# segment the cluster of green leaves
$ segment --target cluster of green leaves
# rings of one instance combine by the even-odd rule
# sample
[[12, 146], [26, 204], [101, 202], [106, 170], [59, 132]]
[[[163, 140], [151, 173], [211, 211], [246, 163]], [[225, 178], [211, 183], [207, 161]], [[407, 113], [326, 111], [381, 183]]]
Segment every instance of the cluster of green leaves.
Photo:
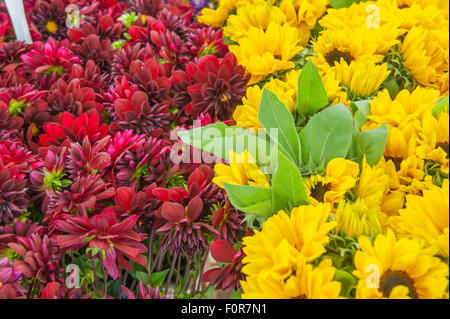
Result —
[[[273, 92], [264, 89], [258, 115], [259, 121], [269, 136], [263, 137], [240, 127], [230, 128], [222, 123], [218, 123], [189, 131], [179, 132], [182, 142], [227, 159], [229, 150], [243, 152], [236, 149], [236, 143], [239, 138], [241, 145], [253, 155], [258, 165], [262, 150], [254, 145], [255, 141], [263, 141], [264, 151], [269, 150], [272, 170], [271, 188], [264, 188], [246, 185], [234, 185], [223, 183], [229, 199], [236, 208], [246, 213], [246, 220], [252, 225], [254, 220], [263, 221], [280, 210], [290, 211], [294, 207], [309, 203], [303, 182], [302, 176], [323, 172], [329, 162], [335, 158], [346, 158], [361, 163], [365, 157], [369, 165], [375, 165], [382, 157], [389, 129], [384, 125], [371, 131], [360, 131], [370, 113], [369, 101], [352, 102], [353, 117], [348, 107], [343, 104], [329, 106], [329, 100], [318, 70], [312, 62], [308, 62], [303, 68], [298, 81], [298, 96], [294, 109], [294, 116]], [[206, 134], [210, 129], [214, 129], [215, 134]]]

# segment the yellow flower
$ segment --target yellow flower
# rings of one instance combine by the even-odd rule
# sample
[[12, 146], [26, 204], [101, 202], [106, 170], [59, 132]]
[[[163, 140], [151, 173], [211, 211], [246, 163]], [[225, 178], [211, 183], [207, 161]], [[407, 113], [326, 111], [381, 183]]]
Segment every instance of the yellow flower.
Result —
[[360, 177], [357, 188], [357, 197], [363, 200], [367, 206], [370, 211], [379, 211], [380, 207], [379, 203], [381, 202], [384, 195], [389, 189], [389, 176], [385, 172], [382, 164], [378, 164], [372, 167], [369, 166], [364, 158], [361, 172]]
[[323, 72], [327, 73], [334, 68], [335, 64], [339, 64], [344, 61], [348, 64], [363, 59], [367, 59], [374, 63], [379, 62], [383, 57], [375, 54], [376, 44], [372, 39], [368, 37], [366, 32], [367, 28], [354, 29], [356, 30], [344, 29], [340, 29], [326, 30], [322, 32], [315, 42], [313, 42], [315, 56], [311, 57], [312, 62]]
[[283, 211], [280, 212], [266, 220], [262, 226], [261, 232], [256, 230], [254, 235], [243, 239], [243, 251], [245, 254], [243, 261], [243, 273], [249, 276], [256, 276], [261, 273], [275, 271], [281, 276], [286, 276], [290, 273], [288, 270], [294, 266], [294, 262], [301, 253], [306, 259], [307, 263], [321, 256], [325, 251], [324, 245], [329, 242], [328, 232], [336, 226], [336, 222], [328, 222], [331, 207], [330, 204], [320, 204], [316, 206], [309, 205], [297, 207], [292, 210], [290, 216]]
[[273, 22], [277, 24], [283, 24], [285, 20], [285, 16], [281, 9], [275, 6], [270, 6], [267, 2], [263, 1], [255, 4], [250, 4], [238, 8], [236, 14], [230, 16], [224, 29], [224, 34], [230, 37], [232, 40], [237, 42], [241, 38], [246, 37], [248, 31], [250, 27], [263, 28], [261, 29], [266, 30], [270, 23]]
[[422, 119], [422, 124], [419, 133], [420, 138], [419, 145], [416, 150], [417, 154], [419, 158], [433, 161], [440, 164], [440, 170], [444, 173], [448, 175], [449, 171], [449, 161], [448, 157], [449, 149], [449, 115], [448, 111], [442, 111], [436, 118], [428, 112]]
[[335, 215], [335, 219], [337, 223], [336, 230], [339, 233], [346, 236], [356, 238], [362, 235], [374, 236], [381, 232], [382, 228], [381, 223], [378, 217], [376, 210], [370, 210], [365, 203], [364, 200], [358, 198], [355, 203], [349, 203], [344, 200], [341, 201], [338, 206]]
[[333, 280], [335, 273], [335, 269], [332, 265], [331, 259], [325, 259], [316, 266], [306, 263], [304, 256], [298, 256], [298, 261], [289, 277], [285, 279], [280, 278], [277, 274], [271, 272], [248, 276], [245, 281], [241, 281], [243, 290], [242, 299], [337, 299], [341, 289], [341, 283]]
[[265, 77], [278, 71], [293, 68], [294, 64], [291, 60], [296, 54], [302, 50], [302, 47], [298, 45], [299, 39], [297, 29], [286, 25], [281, 26], [280, 24], [270, 23], [266, 31], [255, 27], [250, 27], [246, 37], [239, 39], [238, 45], [231, 45], [229, 48], [231, 52], [235, 54], [240, 65], [243, 65], [251, 76], [249, 84], [253, 84], [259, 81]]
[[345, 61], [341, 59], [341, 63], [335, 65], [335, 69], [336, 79], [350, 91], [351, 93], [356, 94], [362, 97], [368, 97], [380, 88], [381, 85], [390, 74], [386, 63], [379, 65], [375, 64], [372, 59], [362, 59], [360, 60], [355, 60], [349, 64]]
[[[402, 28], [402, 20], [394, 16], [398, 9], [388, 2], [387, 6], [378, 2], [371, 1], [369, 2], [362, 2], [358, 4], [355, 3], [348, 8], [332, 9], [328, 9], [327, 14], [318, 22], [328, 31], [347, 30], [347, 32], [365, 33], [365, 37], [371, 41], [371, 47], [375, 46], [374, 53], [377, 54], [386, 53], [391, 47], [400, 42], [398, 39], [406, 30]], [[373, 5], [380, 10], [376, 12]], [[351, 39], [354, 39], [352, 34]]]
[[426, 241], [427, 245], [439, 248], [439, 254], [447, 258], [449, 257], [449, 179], [444, 179], [442, 187], [431, 185], [430, 189], [423, 191], [423, 196], [411, 195], [407, 195], [406, 200], [406, 208], [400, 211], [400, 216], [398, 220], [398, 225], [401, 231], [406, 234], [413, 237], [420, 238]]
[[393, 101], [391, 98], [387, 89], [378, 93], [370, 104], [371, 114], [367, 117], [368, 123], [377, 123], [382, 124], [386, 123], [390, 126], [400, 126], [411, 121], [417, 120], [421, 120], [425, 114], [430, 113], [435, 103], [438, 99], [440, 94], [438, 90], [420, 87], [417, 87], [414, 91], [410, 92], [406, 89], [399, 92]]
[[449, 267], [438, 258], [434, 256], [435, 249], [424, 249], [418, 240], [405, 238], [397, 240], [393, 231], [389, 229], [386, 235], [379, 233], [373, 244], [367, 236], [361, 236], [358, 241], [362, 251], [357, 251], [354, 258], [356, 269], [353, 274], [359, 279], [355, 296], [362, 299], [385, 298], [408, 298], [431, 299], [440, 298], [444, 296], [448, 281]]
[[325, 176], [317, 175], [311, 175], [305, 178], [304, 179], [305, 188], [308, 195], [309, 200], [312, 205], [316, 205], [321, 202], [327, 202], [331, 204], [338, 203], [344, 196], [346, 192], [355, 187], [358, 179], [359, 169], [359, 164], [349, 160], [341, 158], [335, 158], [329, 162], [326, 169]]
[[217, 176], [212, 179], [214, 183], [223, 188], [222, 182], [223, 183], [238, 185], [249, 185], [259, 187], [269, 188], [270, 184], [267, 178], [260, 170], [251, 154], [246, 149], [243, 154], [237, 154], [231, 151], [230, 154], [230, 165], [219, 163], [215, 165], [215, 171]]
[[437, 89], [444, 95], [448, 95], [449, 85], [448, 79], [449, 65], [449, 35], [447, 29], [428, 30], [423, 27], [413, 27], [406, 36], [401, 47], [401, 52], [405, 67], [408, 68], [412, 75], [420, 84]]
[[220, 0], [216, 9], [207, 8], [203, 8], [200, 15], [198, 16], [197, 20], [201, 23], [215, 27], [220, 27], [225, 21], [228, 17], [230, 11], [236, 8], [237, 2], [236, 0]]

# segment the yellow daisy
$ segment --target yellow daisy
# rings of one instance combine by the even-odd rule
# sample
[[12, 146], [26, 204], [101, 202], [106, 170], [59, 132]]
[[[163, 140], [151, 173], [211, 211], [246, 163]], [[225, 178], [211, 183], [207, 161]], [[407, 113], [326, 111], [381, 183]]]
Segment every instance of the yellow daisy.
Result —
[[198, 17], [198, 22], [215, 27], [220, 27], [228, 17], [230, 11], [236, 7], [236, 0], [219, 0], [218, 7], [215, 9], [207, 8], [203, 8], [200, 15]]
[[336, 226], [336, 222], [328, 222], [331, 207], [329, 203], [315, 206], [310, 205], [294, 208], [288, 216], [283, 210], [266, 220], [262, 226], [261, 232], [256, 230], [254, 235], [243, 239], [243, 251], [246, 256], [243, 260], [243, 273], [249, 276], [256, 276], [261, 273], [276, 270], [280, 274], [287, 274], [296, 263], [297, 258], [299, 254], [303, 255], [307, 263], [321, 256], [325, 251], [324, 245], [329, 242], [328, 232]]
[[316, 266], [306, 263], [304, 256], [299, 255], [297, 262], [290, 275], [285, 279], [280, 278], [276, 273], [271, 272], [248, 276], [245, 281], [241, 281], [243, 290], [242, 299], [337, 299], [341, 289], [341, 283], [333, 280], [335, 273], [335, 269], [332, 265], [331, 259], [325, 259]]
[[439, 254], [447, 258], [449, 257], [449, 179], [444, 179], [442, 187], [431, 185], [430, 189], [424, 190], [422, 196], [410, 195], [406, 196], [406, 208], [400, 211], [400, 216], [398, 220], [398, 225], [402, 232], [407, 235], [425, 240], [428, 246], [439, 247]]
[[448, 95], [449, 85], [448, 79], [449, 65], [449, 34], [447, 29], [437, 29], [429, 30], [423, 27], [413, 27], [406, 36], [402, 44], [400, 51], [402, 55], [405, 67], [409, 70], [412, 75], [420, 84], [437, 89], [444, 95]]
[[261, 80], [265, 77], [278, 71], [289, 69], [294, 67], [294, 63], [290, 60], [299, 52], [303, 49], [298, 43], [300, 42], [297, 29], [288, 25], [282, 25], [275, 23], [270, 23], [268, 27], [265, 31], [259, 28], [250, 27], [246, 37], [240, 38], [237, 45], [231, 45], [229, 49], [237, 58], [239, 64], [244, 66], [251, 77], [249, 84], [253, 84]]
[[367, 236], [361, 236], [358, 241], [362, 251], [357, 251], [354, 258], [356, 270], [352, 273], [359, 279], [356, 292], [356, 297], [362, 299], [385, 298], [405, 298], [428, 299], [443, 298], [448, 282], [449, 267], [438, 258], [434, 257], [435, 249], [424, 249], [418, 240], [405, 238], [397, 240], [393, 231], [389, 229], [386, 235], [379, 233], [373, 244]]
[[336, 78], [340, 84], [345, 86], [351, 94], [356, 94], [362, 97], [367, 97], [369, 96], [379, 89], [382, 84], [390, 74], [386, 62], [380, 65], [374, 64], [372, 59], [363, 59], [359, 60], [355, 60], [349, 64], [342, 59], [340, 64], [335, 64], [335, 70]]
[[243, 154], [238, 154], [234, 152], [230, 151], [230, 165], [219, 163], [215, 165], [215, 171], [217, 176], [213, 178], [213, 182], [223, 189], [223, 183], [238, 185], [248, 185], [266, 188], [270, 188], [270, 184], [266, 176], [260, 170], [251, 154], [246, 149]]

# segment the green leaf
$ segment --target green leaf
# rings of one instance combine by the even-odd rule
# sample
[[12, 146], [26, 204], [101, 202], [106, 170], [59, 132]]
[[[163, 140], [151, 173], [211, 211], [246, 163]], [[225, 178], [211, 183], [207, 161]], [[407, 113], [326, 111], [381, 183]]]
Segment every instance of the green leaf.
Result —
[[353, 129], [353, 121], [351, 113], [346, 106], [342, 104], [331, 106], [313, 116], [301, 132], [300, 136], [303, 154], [307, 153], [303, 158], [303, 163], [307, 164], [312, 160], [316, 167], [326, 167], [329, 161], [335, 158], [346, 158], [352, 141]]
[[[283, 103], [278, 98], [275, 94], [266, 89], [264, 89], [258, 115], [259, 121], [269, 134], [274, 141], [278, 143], [282, 151], [292, 160], [298, 165], [300, 165], [301, 154], [300, 143], [296, 130], [293, 116]], [[275, 131], [269, 129], [273, 129], [277, 129], [277, 136], [272, 135]]]
[[[158, 287], [160, 287], [163, 283], [170, 269], [165, 269], [167, 270], [159, 271], [161, 272], [152, 273], [150, 277], [150, 284], [153, 288]], [[147, 277], [146, 278], [145, 280], [147, 280]], [[147, 276], [147, 274], [145, 275]]]
[[277, 152], [272, 151], [273, 146], [266, 134], [262, 135], [239, 127], [229, 127], [223, 123], [217, 123], [197, 128], [187, 131], [181, 131], [177, 134], [184, 143], [212, 154], [228, 161], [230, 150], [240, 154], [246, 150], [253, 155], [262, 172], [266, 172], [276, 165], [276, 156]]
[[145, 272], [140, 271], [136, 271], [134, 274], [135, 279], [136, 279], [143, 282], [145, 284], [147, 282], [148, 274]]
[[442, 111], [447, 110], [448, 113], [449, 107], [449, 98], [447, 95], [447, 97], [439, 99], [436, 103], [436, 104], [432, 110], [432, 115], [435, 117], [437, 117]]
[[354, 135], [351, 148], [349, 154], [349, 159], [354, 160], [361, 163], [365, 154], [367, 163], [372, 166], [378, 163], [383, 155], [388, 135], [388, 127], [385, 123], [383, 125], [375, 129], [367, 131], [359, 132]]
[[230, 200], [234, 207], [246, 213], [247, 213], [259, 216], [268, 217], [272, 216], [272, 211], [271, 188], [264, 188], [245, 185], [235, 185], [231, 184], [223, 183], [225, 189]]
[[330, 0], [330, 3], [333, 8], [337, 9], [342, 8], [346, 8], [350, 6], [354, 3], [356, 3], [365, 2], [369, 0]]
[[272, 179], [272, 198], [274, 209], [275, 211], [282, 210], [289, 212], [294, 207], [309, 203], [299, 168], [281, 153], [279, 153], [278, 167]]
[[307, 116], [311, 116], [328, 104], [328, 97], [319, 72], [316, 66], [310, 61], [305, 65], [300, 74], [298, 81], [298, 96], [295, 108], [297, 114], [303, 118]]
[[346, 271], [340, 269], [336, 269], [334, 280], [341, 282], [341, 290], [340, 295], [343, 296], [348, 297], [350, 296], [350, 292], [357, 282], [356, 278], [353, 275]]
[[231, 294], [230, 299], [242, 299], [241, 294], [243, 293], [239, 290], [234, 290]]

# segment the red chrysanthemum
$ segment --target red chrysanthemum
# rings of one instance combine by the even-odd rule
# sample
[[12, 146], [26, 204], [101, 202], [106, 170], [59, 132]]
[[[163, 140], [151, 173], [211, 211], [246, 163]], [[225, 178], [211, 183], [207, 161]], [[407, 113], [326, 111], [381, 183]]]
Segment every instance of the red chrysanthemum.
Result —
[[28, 203], [28, 197], [25, 191], [27, 181], [25, 179], [21, 179], [19, 175], [19, 168], [15, 166], [5, 167], [1, 159], [0, 160], [0, 223], [8, 223], [14, 218], [19, 216]]
[[105, 110], [108, 112], [110, 117], [114, 120], [118, 120], [117, 116], [114, 109], [114, 102], [119, 99], [124, 99], [131, 100], [132, 94], [138, 90], [137, 85], [129, 83], [126, 77], [122, 77], [121, 81], [115, 80], [115, 84], [110, 86], [108, 92], [103, 92], [102, 97], [104, 101]]
[[40, 299], [91, 299], [91, 294], [84, 294], [84, 288], [67, 288], [67, 286], [58, 282], [49, 282], [46, 286], [42, 291]]
[[192, 99], [191, 104], [187, 107], [186, 112], [196, 117], [202, 113], [208, 113], [213, 117], [217, 116], [221, 120], [225, 120], [229, 119], [234, 109], [241, 101], [246, 91], [246, 87], [249, 77], [244, 75], [244, 71], [243, 67], [238, 65], [235, 56], [231, 53], [229, 53], [222, 59], [212, 55], [207, 55], [200, 59], [196, 71], [193, 76], [195, 84], [192, 85], [187, 89]]
[[111, 40], [107, 39], [101, 39], [98, 35], [94, 34], [90, 34], [83, 40], [79, 43], [74, 44], [72, 47], [73, 52], [79, 56], [84, 63], [90, 60], [92, 60], [100, 67], [103, 72], [109, 72], [111, 67], [115, 52], [112, 46]]
[[23, 147], [18, 143], [4, 140], [0, 140], [0, 159], [5, 166], [13, 165], [19, 169], [19, 177], [23, 178], [34, 169], [36, 169], [43, 166], [43, 162], [35, 155], [29, 150]]
[[232, 243], [236, 241], [237, 237], [238, 239], [243, 229], [242, 223], [242, 219], [240, 215], [237, 210], [233, 207], [228, 199], [227, 199], [225, 207], [221, 207], [215, 211], [212, 215], [212, 225], [217, 228], [221, 238], [222, 238]]
[[44, 129], [45, 133], [41, 134], [39, 138], [40, 145], [44, 147], [53, 147], [58, 150], [62, 146], [69, 146], [73, 142], [82, 142], [86, 136], [88, 137], [90, 142], [92, 143], [105, 137], [108, 132], [108, 124], [100, 124], [100, 119], [96, 112], [86, 112], [77, 117], [70, 113], [65, 112], [62, 113], [57, 122], [48, 122], [44, 124]]
[[80, 80], [80, 85], [83, 87], [88, 87], [94, 89], [95, 93], [106, 88], [108, 84], [111, 76], [107, 73], [102, 73], [99, 67], [95, 63], [93, 60], [89, 60], [84, 67], [78, 64], [74, 64], [71, 71], [70, 80], [75, 78]]
[[98, 173], [102, 175], [101, 171], [111, 164], [111, 157], [106, 151], [106, 147], [110, 139], [110, 135], [94, 143], [90, 143], [87, 135], [83, 140], [82, 144], [78, 143], [79, 142], [72, 143], [69, 149], [69, 153], [67, 159], [67, 169], [70, 173], [70, 177], [73, 178], [80, 176], [85, 176]]
[[119, 129], [132, 129], [137, 133], [144, 133], [149, 135], [156, 130], [166, 128], [171, 123], [169, 121], [171, 114], [168, 109], [168, 105], [158, 104], [150, 104], [147, 94], [141, 91], [137, 91], [132, 94], [131, 100], [125, 99], [117, 99], [114, 104], [115, 113], [119, 119], [115, 123]]
[[65, 11], [66, 5], [63, 1], [59, 0], [45, 1], [41, 0], [37, 2], [29, 13], [31, 20], [41, 34], [43, 36], [44, 40], [50, 37], [60, 40], [67, 37], [67, 29], [66, 23], [67, 15]]
[[245, 279], [245, 275], [241, 272], [242, 264], [242, 260], [244, 256], [241, 250], [236, 251], [228, 241], [220, 239], [213, 242], [210, 246], [211, 256], [217, 261], [221, 263], [225, 263], [226, 265], [220, 268], [215, 268], [208, 271], [203, 275], [203, 281], [209, 282], [213, 285], [222, 290], [230, 292], [241, 289], [240, 281]]
[[76, 177], [69, 190], [55, 192], [50, 199], [44, 219], [50, 226], [58, 219], [60, 218], [62, 213], [69, 214], [87, 216], [88, 212], [92, 212], [100, 201], [110, 198], [115, 195], [115, 190], [106, 183], [101, 180], [99, 175], [89, 175], [85, 177]]
[[217, 231], [209, 225], [196, 221], [201, 215], [203, 208], [203, 203], [200, 197], [196, 196], [188, 203], [186, 207], [178, 203], [168, 202], [164, 203], [161, 209], [160, 215], [167, 221], [162, 227], [157, 230], [158, 233], [164, 233], [162, 241], [163, 249], [168, 250], [171, 255], [178, 255], [183, 254], [188, 256], [192, 256], [199, 251], [203, 251], [209, 245], [203, 233], [207, 233], [213, 236], [218, 236]]
[[6, 256], [5, 258], [0, 258], [0, 299], [18, 299], [25, 298], [25, 293], [26, 293], [25, 289], [21, 286], [20, 281], [21, 277], [21, 273], [15, 269]]
[[0, 251], [6, 247], [11, 242], [17, 242], [17, 237], [23, 237], [27, 238], [36, 233], [42, 236], [45, 230], [43, 226], [41, 226], [37, 223], [33, 223], [32, 221], [28, 220], [23, 222], [15, 218], [13, 224], [10, 226], [0, 226]]
[[122, 268], [129, 270], [134, 269], [131, 265], [124, 257], [142, 265], [146, 265], [146, 259], [141, 253], [147, 251], [146, 246], [140, 242], [144, 239], [144, 235], [133, 232], [139, 216], [133, 215], [120, 222], [114, 212], [110, 211], [105, 211], [90, 218], [86, 217], [78, 217], [61, 220], [55, 222], [55, 228], [67, 234], [56, 236], [56, 241], [61, 248], [67, 248], [71, 250], [86, 246], [93, 248], [101, 249], [103, 253], [99, 252], [99, 258], [104, 253], [104, 258], [100, 258], [103, 264], [112, 278], [117, 279], [120, 274], [117, 264]]
[[23, 69], [26, 74], [31, 76], [43, 89], [48, 88], [60, 77], [70, 70], [73, 63], [81, 63], [80, 59], [75, 55], [74, 55], [66, 48], [69, 44], [68, 40], [59, 42], [55, 41], [53, 38], [49, 38], [46, 42], [34, 42], [32, 50], [21, 56]]
[[28, 237], [17, 237], [17, 243], [9, 243], [8, 246], [21, 256], [24, 260], [18, 260], [14, 262], [14, 268], [21, 272], [26, 278], [35, 278], [44, 284], [51, 282], [62, 282], [63, 280], [59, 275], [64, 271], [59, 264], [61, 253], [57, 246], [53, 244], [47, 235], [42, 236], [36, 233]]
[[116, 24], [110, 14], [106, 14], [99, 18], [96, 24], [84, 23], [81, 28], [76, 29], [74, 28], [70, 29], [68, 34], [70, 39], [77, 42], [92, 34], [99, 36], [101, 41], [107, 39], [111, 41], [119, 40], [122, 32], [122, 25], [116, 21]]
[[64, 112], [69, 112], [76, 116], [80, 115], [84, 112], [91, 110], [96, 110], [101, 113], [102, 109], [101, 104], [97, 103], [95, 97], [95, 91], [89, 87], [83, 87], [80, 79], [75, 78], [67, 82], [61, 79], [60, 79], [53, 85], [51, 90], [47, 97], [48, 109], [49, 112], [55, 115]]

